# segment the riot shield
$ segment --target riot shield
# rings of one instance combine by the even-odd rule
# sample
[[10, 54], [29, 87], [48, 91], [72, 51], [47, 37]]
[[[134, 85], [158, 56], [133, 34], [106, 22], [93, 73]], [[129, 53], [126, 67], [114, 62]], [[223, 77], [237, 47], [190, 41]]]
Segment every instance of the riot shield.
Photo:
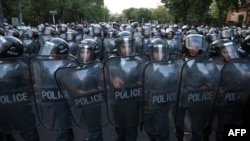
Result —
[[0, 132], [11, 133], [28, 131], [33, 129], [39, 124], [39, 120], [37, 118], [37, 113], [36, 104], [32, 82], [31, 75], [29, 69], [29, 61], [25, 58], [18, 58], [0, 59], [0, 114]]
[[152, 62], [146, 65], [144, 72], [144, 90], [144, 102], [143, 123], [144, 127], [147, 132], [154, 135], [164, 136], [165, 140], [169, 140], [170, 132], [173, 132], [175, 128], [174, 122], [177, 103], [177, 97], [178, 95], [181, 71], [181, 68], [184, 63], [183, 59], [176, 60], [172, 60], [161, 62]]
[[220, 73], [219, 64], [217, 59], [209, 58], [195, 58], [188, 61], [183, 65], [180, 83], [179, 99], [178, 103], [178, 107], [175, 120], [176, 126], [177, 136], [183, 137], [184, 131], [192, 132], [192, 138], [195, 140], [201, 138], [202, 130], [210, 124], [211, 113], [214, 106], [215, 101], [216, 93], [219, 83]]
[[100, 129], [104, 126], [108, 124], [107, 112], [106, 103], [106, 97], [104, 94], [104, 87], [103, 68], [103, 64], [99, 62], [93, 62], [91, 63], [85, 64], [79, 67], [70, 67], [58, 69], [55, 74], [58, 85], [67, 102], [74, 120], [77, 125], [81, 128], [91, 130]]
[[169, 58], [172, 59], [178, 59], [182, 57], [182, 44], [180, 40], [177, 40], [173, 39], [171, 40], [167, 40], [167, 42], [169, 47], [169, 51], [168, 55], [169, 53]]
[[109, 119], [111, 123], [117, 127], [130, 127], [139, 125], [141, 118], [140, 116], [142, 108], [143, 93], [142, 88], [143, 69], [145, 65], [149, 60], [149, 56], [141, 55], [139, 56], [115, 57], [109, 58], [105, 63], [104, 67], [105, 77], [105, 87], [107, 97], [108, 113]]
[[213, 120], [218, 122], [213, 124], [215, 129], [216, 129], [218, 139], [223, 137], [223, 129], [225, 125], [237, 125], [242, 124], [243, 120], [243, 113], [248, 109], [245, 109], [245, 107], [249, 98], [250, 91], [248, 82], [250, 81], [250, 60], [248, 59], [239, 58], [237, 59], [233, 59], [226, 63], [222, 69], [221, 75], [220, 86], [219, 84], [218, 95], [216, 101], [216, 113], [215, 120]]
[[64, 98], [59, 89], [55, 80], [54, 75], [55, 71], [59, 68], [64, 67], [75, 66], [77, 65], [77, 61], [71, 56], [67, 55], [63, 55], [59, 56], [36, 56], [32, 58], [31, 59], [31, 70], [34, 81], [34, 86], [35, 94], [37, 99], [39, 118], [43, 126], [50, 129], [67, 129], [73, 126], [72, 123], [70, 113], [68, 109], [65, 104]]

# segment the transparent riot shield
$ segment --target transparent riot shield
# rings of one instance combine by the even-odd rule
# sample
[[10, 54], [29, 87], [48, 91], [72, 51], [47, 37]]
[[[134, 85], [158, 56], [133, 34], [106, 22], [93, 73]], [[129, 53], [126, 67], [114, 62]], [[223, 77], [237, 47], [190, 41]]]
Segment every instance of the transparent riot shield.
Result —
[[181, 71], [181, 68], [184, 63], [183, 59], [179, 59], [177, 60], [172, 60], [161, 62], [152, 62], [147, 64], [144, 70], [144, 101], [143, 124], [145, 129], [147, 133], [152, 134], [155, 136], [159, 136], [160, 138], [164, 138], [164, 140], [170, 140], [170, 133], [174, 131], [175, 127], [174, 122], [176, 110], [179, 87]]
[[171, 40], [167, 40], [167, 41], [169, 48], [169, 52], [168, 52], [170, 60], [171, 59], [178, 59], [182, 57], [182, 44], [180, 40], [177, 40], [173, 39]]
[[145, 65], [149, 60], [148, 56], [141, 55], [139, 56], [117, 57], [113, 57], [108, 59], [105, 63], [104, 67], [105, 77], [105, 87], [107, 97], [108, 113], [109, 119], [112, 124], [117, 127], [130, 127], [139, 125], [141, 119], [140, 115], [141, 115], [143, 95], [142, 87], [143, 75], [143, 69]]
[[31, 71], [34, 78], [34, 87], [35, 93], [37, 100], [38, 106], [39, 118], [43, 126], [50, 129], [67, 129], [73, 126], [72, 121], [69, 110], [68, 109], [65, 103], [64, 98], [58, 87], [54, 77], [54, 74], [57, 69], [63, 67], [75, 66], [77, 65], [77, 61], [71, 56], [67, 55], [63, 55], [59, 56], [36, 56], [32, 58], [31, 59]]
[[185, 131], [186, 131], [192, 134], [192, 140], [201, 140], [202, 130], [210, 124], [210, 120], [212, 115], [212, 110], [214, 106], [215, 101], [216, 93], [218, 87], [220, 76], [219, 62], [217, 59], [207, 58], [196, 58], [186, 62], [183, 66], [182, 70], [180, 87], [179, 96], [178, 107], [175, 120], [176, 128], [177, 135], [178, 139], [182, 139]]
[[74, 120], [77, 125], [81, 128], [91, 130], [101, 129], [103, 126], [108, 125], [107, 111], [106, 104], [106, 97], [104, 94], [104, 87], [103, 68], [103, 64], [99, 62], [94, 62], [86, 64], [76, 67], [70, 67], [58, 69], [55, 74], [58, 85], [69, 107]]
[[25, 58], [18, 58], [0, 59], [0, 116], [0, 132], [9, 133], [22, 132], [34, 129], [39, 123], [39, 121], [37, 117], [37, 113], [35, 97], [32, 82], [31, 76], [29, 68], [29, 61]]
[[248, 59], [239, 58], [237, 59], [233, 59], [228, 62], [223, 66], [221, 74], [221, 78], [216, 101], [216, 110], [213, 127], [216, 129], [216, 136], [218, 140], [223, 140], [224, 127], [228, 125], [238, 125], [243, 124], [243, 114], [249, 109], [246, 109], [247, 102], [249, 99], [250, 90], [249, 86], [250, 76], [249, 71], [250, 73], [250, 60]]

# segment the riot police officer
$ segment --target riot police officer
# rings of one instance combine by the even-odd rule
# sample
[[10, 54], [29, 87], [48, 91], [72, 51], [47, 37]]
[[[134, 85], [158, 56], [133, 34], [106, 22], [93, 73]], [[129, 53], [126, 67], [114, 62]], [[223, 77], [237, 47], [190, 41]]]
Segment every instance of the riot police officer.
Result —
[[83, 39], [79, 45], [78, 43], [78, 46], [77, 57], [81, 64], [82, 63], [87, 63], [93, 61], [98, 61], [98, 58], [97, 58], [99, 51], [97, 43], [94, 39], [84, 39], [84, 41]]
[[148, 46], [150, 45], [151, 41], [151, 28], [147, 26], [143, 26], [145, 27], [142, 27], [142, 31], [143, 41], [143, 46], [142, 44], [143, 48], [143, 53], [148, 54], [149, 54], [149, 47]]
[[[104, 63], [107, 68], [107, 72], [105, 73], [109, 77], [105, 77], [109, 82], [106, 86], [108, 100], [115, 101], [108, 105], [111, 112], [111, 120], [115, 127], [116, 132], [118, 136], [118, 141], [136, 141], [138, 133], [138, 128], [140, 121], [140, 114], [142, 99], [142, 76], [143, 66], [144, 62], [138, 57], [135, 56], [135, 39], [129, 31], [121, 31], [117, 36], [115, 40], [117, 50], [118, 54], [118, 57], [114, 57], [110, 58]], [[131, 96], [124, 96], [129, 95]]]
[[66, 40], [66, 33], [68, 30], [68, 26], [65, 24], [59, 24], [57, 30], [58, 28], [58, 33], [59, 37], [65, 40]]
[[[236, 124], [241, 117], [242, 113], [241, 112], [243, 108], [240, 105], [231, 103], [227, 103], [229, 98], [225, 97], [229, 93], [225, 90], [229, 88], [228, 92], [229, 90], [234, 88], [239, 89], [246, 87], [244, 84], [241, 74], [241, 72], [239, 72], [240, 66], [236, 67], [236, 65], [232, 65], [230, 61], [230, 60], [234, 59], [239, 58], [239, 57], [235, 49], [232, 41], [227, 39], [222, 39], [220, 40], [214, 41], [211, 45], [210, 51], [210, 55], [214, 57], [216, 56], [220, 56], [224, 59], [222, 63], [223, 63], [225, 68], [223, 68], [222, 72], [221, 81], [219, 86], [218, 97], [216, 103], [215, 113], [214, 117], [217, 117], [218, 123], [217, 123], [215, 128], [216, 134], [216, 140], [218, 141], [222, 141], [223, 139], [223, 131], [226, 124]], [[240, 116], [240, 118], [237, 117]]]
[[[168, 90], [170, 91], [174, 89], [176, 93], [178, 90], [178, 85], [174, 85], [174, 83], [177, 84], [179, 79], [178, 75], [174, 75], [177, 71], [176, 67], [165, 67], [164, 61], [167, 61], [168, 57], [168, 47], [167, 42], [160, 38], [154, 38], [149, 46], [150, 52], [151, 60], [155, 61], [147, 65], [144, 71], [144, 85], [145, 97], [144, 115], [144, 119], [143, 121], [145, 130], [147, 133], [151, 141], [170, 141], [170, 124], [169, 115], [170, 103], [176, 100], [175, 98], [167, 100]], [[164, 99], [163, 101], [155, 100], [160, 97]], [[171, 78], [167, 76], [175, 76]], [[172, 96], [174, 97], [178, 95]]]
[[76, 35], [76, 32], [75, 32], [71, 30], [69, 31], [68, 31], [64, 34], [66, 34], [66, 39], [69, 49], [69, 53], [70, 53], [75, 56], [77, 55], [77, 43], [75, 39]]
[[180, 39], [177, 38], [179, 37], [175, 38], [175, 36], [179, 36], [174, 34], [174, 30], [171, 28], [167, 28], [166, 31], [166, 39], [169, 46], [169, 50], [168, 55], [169, 53], [169, 58], [176, 59], [181, 57], [182, 53], [182, 44]]
[[[60, 38], [54, 38], [49, 41], [45, 42], [45, 43], [41, 48], [37, 56], [31, 59], [31, 69], [34, 76], [35, 81], [36, 85], [34, 86], [35, 90], [38, 94], [38, 97], [40, 101], [40, 105], [39, 105], [42, 110], [41, 112], [45, 111], [49, 113], [55, 113], [53, 114], [46, 114], [46, 118], [41, 121], [45, 127], [50, 128], [57, 130], [57, 141], [66, 141], [74, 139], [74, 133], [73, 133], [71, 117], [68, 109], [60, 92], [54, 77], [54, 73], [58, 68], [68, 66], [73, 66], [78, 65], [74, 57], [70, 56], [69, 52], [69, 48], [66, 41]], [[45, 95], [52, 91], [55, 95], [53, 96], [58, 98], [57, 99], [51, 98]], [[54, 117], [55, 121], [49, 121], [54, 119]], [[49, 107], [48, 105], [49, 102]]]
[[[241, 47], [243, 51], [243, 53], [241, 53], [241, 56], [245, 58], [249, 58], [250, 50], [250, 45], [249, 47], [250, 43], [250, 35], [248, 35], [244, 40], [241, 45]], [[244, 122], [244, 125], [250, 125], [250, 120], [249, 122], [250, 116], [250, 111], [249, 113], [246, 109], [244, 114], [243, 118]], [[250, 98], [249, 98], [247, 103], [246, 108], [247, 109], [249, 109], [250, 105]]]
[[250, 42], [250, 35], [249, 35], [246, 37], [245, 38], [241, 43], [241, 47], [237, 49], [238, 54], [239, 52], [240, 57], [245, 58], [249, 58], [250, 56], [250, 46], [249, 48]]
[[221, 40], [217, 40], [213, 42], [212, 43], [209, 51], [209, 55], [215, 57], [215, 56], [219, 56], [223, 57], [225, 62], [226, 62], [230, 60], [235, 58], [239, 58], [239, 56], [236, 50], [235, 49], [232, 41], [228, 39], [219, 39]]
[[39, 41], [38, 37], [39, 38], [38, 32], [37, 31], [33, 29], [30, 29], [25, 32], [25, 36], [23, 40], [24, 48], [24, 55], [28, 57], [30, 57], [35, 55], [39, 52], [40, 46]]
[[[87, 96], [88, 94], [93, 95], [94, 92], [99, 94], [99, 92], [103, 94], [104, 86], [102, 67], [101, 67], [95, 63], [94, 62], [98, 60], [98, 55], [99, 51], [98, 46], [95, 40], [93, 39], [83, 39], [79, 45], [78, 50], [77, 57], [80, 62], [80, 63], [84, 64], [84, 69], [87, 69], [89, 73], [84, 78], [81, 82], [76, 83], [75, 88], [79, 91], [78, 95], [85, 95]], [[93, 106], [87, 106], [87, 105], [82, 108], [83, 112], [83, 115], [87, 123], [88, 132], [89, 132], [91, 141], [102, 141], [102, 124], [103, 118], [106, 116], [101, 116], [101, 104], [96, 101], [97, 104]], [[104, 103], [104, 99], [102, 99], [103, 104]]]
[[[215, 91], [214, 89], [218, 81], [218, 77], [219, 71], [215, 67], [213, 63], [203, 63], [207, 60], [199, 60], [198, 56], [201, 56], [204, 51], [202, 50], [205, 46], [205, 39], [202, 35], [198, 34], [190, 34], [186, 36], [185, 45], [185, 54], [184, 58], [186, 62], [185, 66], [182, 70], [180, 98], [178, 105], [178, 110], [176, 120], [176, 134], [179, 141], [183, 140], [184, 132], [184, 117], [188, 115], [185, 114], [189, 113], [190, 120], [192, 133], [192, 141], [198, 141], [202, 139], [202, 131], [205, 128], [206, 124], [209, 120], [208, 118], [210, 115], [208, 114], [212, 108], [212, 105]], [[194, 93], [200, 95], [207, 93], [211, 94], [211, 97], [207, 99], [199, 99], [200, 104], [203, 103], [203, 107], [197, 106], [198, 102], [192, 98]], [[213, 71], [205, 67], [212, 65]], [[203, 69], [207, 70], [205, 73]], [[193, 103], [196, 106], [192, 106]]]
[[189, 26], [187, 25], [183, 25], [181, 29], [182, 31], [182, 39], [184, 43], [185, 41], [187, 32], [189, 31]]
[[[15, 37], [9, 36], [1, 37], [0, 42], [0, 48], [1, 68], [4, 67], [8, 70], [1, 78], [0, 82], [1, 84], [0, 88], [1, 98], [8, 93], [9, 100], [4, 102], [5, 101], [1, 100], [1, 105], [0, 109], [1, 113], [0, 120], [0, 129], [6, 132], [19, 131], [22, 137], [26, 141], [39, 141], [39, 136], [36, 128], [37, 122], [36, 124], [35, 113], [31, 110], [36, 106], [29, 103], [34, 102], [34, 94], [32, 88], [32, 82], [31, 77], [29, 71], [27, 60], [25, 62], [25, 58], [21, 58], [22, 54], [24, 50], [22, 42]], [[15, 100], [12, 98], [19, 96], [19, 100]], [[4, 73], [3, 69], [0, 73]], [[18, 58], [16, 60], [11, 58]], [[11, 137], [7, 137], [7, 139]], [[10, 101], [12, 104], [11, 106]]]
[[104, 48], [103, 41], [103, 37], [101, 36], [102, 28], [99, 24], [94, 24], [92, 28], [93, 28], [93, 35], [94, 33], [93, 37], [96, 41], [98, 45], [99, 52], [98, 57], [101, 61], [104, 59]]

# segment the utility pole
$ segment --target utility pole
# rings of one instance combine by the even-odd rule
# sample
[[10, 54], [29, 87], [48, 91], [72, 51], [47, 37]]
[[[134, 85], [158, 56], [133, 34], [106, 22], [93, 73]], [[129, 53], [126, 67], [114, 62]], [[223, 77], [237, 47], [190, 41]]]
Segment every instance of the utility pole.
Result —
[[0, 24], [4, 23], [3, 22], [3, 20], [4, 16], [3, 18], [2, 5], [2, 0], [0, 0]]
[[23, 21], [22, 12], [22, 5], [21, 0], [19, 0], [18, 4], [19, 14], [19, 25], [21, 25]]

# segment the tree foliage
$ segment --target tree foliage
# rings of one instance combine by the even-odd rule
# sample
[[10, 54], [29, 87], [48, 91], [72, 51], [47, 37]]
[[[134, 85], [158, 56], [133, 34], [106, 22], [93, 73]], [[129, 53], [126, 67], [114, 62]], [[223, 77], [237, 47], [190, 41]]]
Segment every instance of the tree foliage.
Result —
[[169, 15], [167, 9], [168, 8], [162, 7], [164, 6], [160, 6], [154, 9], [142, 8], [131, 8], [123, 10], [122, 15], [122, 19], [133, 20], [140, 22], [150, 22], [152, 20], [156, 20], [161, 23], [171, 22], [170, 21]]
[[8, 19], [8, 22], [11, 22], [11, 18], [14, 17], [18, 17], [19, 11], [18, 6], [18, 2], [21, 1], [22, 5], [21, 9], [22, 9], [23, 20], [25, 24], [38, 25], [36, 24], [42, 23], [49, 22], [47, 23], [52, 23], [52, 15], [48, 12], [51, 10], [56, 10], [57, 14], [55, 15], [56, 23], [62, 22], [66, 23], [67, 22], [83, 22], [87, 20], [98, 21], [96, 22], [103, 21], [105, 18], [108, 19], [109, 12], [107, 8], [105, 7], [104, 6], [104, 0], [49, 0], [1, 0], [3, 15], [4, 17]]
[[217, 19], [220, 24], [221, 25], [225, 20], [225, 13], [223, 16], [223, 13], [227, 12], [228, 8], [232, 7], [236, 10], [238, 10], [240, 6], [245, 4], [247, 0], [203, 0], [205, 1], [197, 0], [161, 0], [165, 5], [165, 7], [169, 9], [171, 15], [175, 22], [201, 22], [206, 21], [206, 19], [210, 18], [211, 14], [210, 12], [211, 8], [210, 6], [214, 1], [216, 5], [214, 5], [213, 9], [217, 9], [218, 11], [218, 17]]
[[166, 7], [162, 6], [159, 6], [159, 7], [152, 10], [152, 17], [155, 21], [156, 20], [161, 23], [168, 23], [172, 21], [169, 15], [169, 13]]

